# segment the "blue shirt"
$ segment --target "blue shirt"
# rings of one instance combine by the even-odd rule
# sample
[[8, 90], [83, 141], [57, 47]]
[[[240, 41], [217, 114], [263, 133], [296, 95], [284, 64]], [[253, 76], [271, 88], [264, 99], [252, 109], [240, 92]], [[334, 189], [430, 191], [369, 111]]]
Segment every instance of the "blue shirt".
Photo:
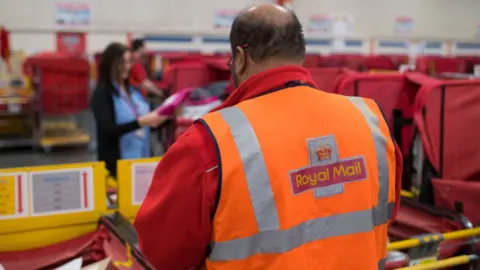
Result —
[[[117, 124], [124, 124], [136, 120], [139, 116], [144, 115], [149, 112], [149, 105], [145, 100], [139, 91], [134, 88], [130, 87], [130, 97], [126, 96], [119, 88], [117, 85], [114, 85], [117, 89], [120, 95], [113, 95], [113, 99], [115, 114], [115, 118]], [[145, 158], [150, 157], [150, 128], [146, 127], [124, 134], [120, 139], [120, 155], [121, 159], [128, 159]]]

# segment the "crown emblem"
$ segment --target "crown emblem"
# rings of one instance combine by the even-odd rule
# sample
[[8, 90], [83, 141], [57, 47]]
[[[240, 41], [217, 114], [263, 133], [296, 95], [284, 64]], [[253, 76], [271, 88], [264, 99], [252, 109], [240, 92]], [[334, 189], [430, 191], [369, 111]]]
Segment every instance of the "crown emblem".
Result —
[[322, 145], [317, 148], [315, 152], [318, 160], [319, 161], [331, 160], [332, 154], [332, 149], [331, 145], [327, 144], [328, 145]]

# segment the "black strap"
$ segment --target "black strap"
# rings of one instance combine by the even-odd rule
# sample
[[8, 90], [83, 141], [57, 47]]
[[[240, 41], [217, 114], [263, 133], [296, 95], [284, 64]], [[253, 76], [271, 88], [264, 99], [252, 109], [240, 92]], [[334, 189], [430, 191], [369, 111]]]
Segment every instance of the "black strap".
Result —
[[254, 98], [270, 94], [274, 92], [288, 88], [296, 87], [301, 86], [308, 86], [314, 88], [315, 88], [314, 86], [307, 83], [308, 82], [293, 80], [295, 81], [290, 81], [279, 87], [274, 88], [264, 92], [260, 94], [255, 96]]

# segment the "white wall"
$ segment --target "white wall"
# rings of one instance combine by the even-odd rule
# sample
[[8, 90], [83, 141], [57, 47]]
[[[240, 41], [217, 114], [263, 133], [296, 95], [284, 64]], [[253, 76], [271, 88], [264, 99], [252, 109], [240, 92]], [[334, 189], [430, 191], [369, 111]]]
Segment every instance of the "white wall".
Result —
[[[92, 22], [90, 26], [74, 29], [88, 32], [87, 43], [89, 52], [102, 50], [108, 42], [115, 41], [125, 42], [127, 32], [132, 32], [136, 35], [148, 35], [151, 39], [150, 46], [157, 49], [185, 49], [213, 51], [229, 49], [226, 41], [202, 43], [202, 38], [211, 36], [225, 38], [228, 31], [215, 30], [212, 25], [214, 11], [218, 9], [232, 9], [237, 10], [256, 3], [269, 2], [268, 0], [117, 0], [0, 0], [0, 23], [12, 30], [12, 48], [17, 49], [24, 49], [28, 51], [51, 50], [55, 49], [55, 31], [61, 30], [55, 23], [55, 3], [67, 2], [88, 3], [92, 8]], [[480, 21], [480, 0], [298, 0], [294, 0], [293, 7], [302, 22], [306, 24], [311, 14], [344, 14], [353, 17], [353, 32], [347, 36], [357, 41], [361, 40], [362, 44], [350, 52], [367, 52], [376, 47], [380, 40], [431, 40], [445, 42], [449, 40], [459, 40], [471, 42], [475, 40], [477, 25]], [[414, 22], [413, 32], [405, 38], [394, 37], [394, 21], [397, 16], [410, 16]], [[322, 42], [310, 42], [309, 51], [316, 52], [328, 52], [331, 46]], [[330, 39], [328, 35], [307, 33], [306, 34], [310, 41]], [[172, 35], [192, 38], [191, 42], [168, 41]], [[404, 48], [391, 47], [383, 51], [403, 52]], [[479, 52], [480, 48], [473, 50]]]
[[354, 35], [362, 37], [389, 37], [394, 36], [394, 22], [396, 17], [401, 16], [407, 16], [412, 18], [414, 22], [414, 29], [412, 36], [421, 38], [460, 39], [471, 39], [475, 38], [477, 24], [480, 23], [480, 1], [476, 0], [312, 0], [308, 1], [302, 0], [296, 0], [294, 3], [294, 9], [305, 24], [311, 14], [330, 14], [334, 13], [351, 15], [354, 20]]
[[254, 0], [233, 1], [215, 0], [200, 1], [190, 0], [176, 0], [172, 1], [162, 0], [71, 0], [67, 1], [47, 0], [1, 0], [0, 18], [1, 22], [8, 24], [12, 27], [39, 29], [55, 29], [55, 4], [64, 2], [75, 3], [85, 3], [90, 5], [93, 13], [92, 25], [89, 29], [93, 31], [103, 30], [118, 31], [123, 31], [127, 30], [134, 31], [157, 31], [175, 29], [200, 30], [210, 29], [211, 23], [211, 13], [215, 8], [242, 8], [247, 5], [258, 2]]
[[81, 3], [86, 3], [90, 5], [92, 13], [92, 24], [87, 27], [78, 27], [73, 30], [89, 32], [88, 43], [88, 50], [95, 50], [102, 49], [109, 41], [116, 40], [125, 42], [127, 32], [133, 32], [139, 34], [148, 33], [179, 34], [177, 33], [190, 34], [202, 32], [212, 32], [212, 22], [214, 9], [240, 9], [256, 3], [265, 2], [264, 0], [241, 0], [237, 1], [215, 0], [200, 1], [196, 0], [176, 0], [172, 1], [162, 0], [75, 0], [66, 1], [45, 0], [0, 0], [0, 25], [4, 25], [12, 31], [12, 47], [26, 49], [26, 51], [51, 49], [55, 48], [55, 30], [72, 30], [58, 27], [55, 22], [56, 3], [62, 2]]

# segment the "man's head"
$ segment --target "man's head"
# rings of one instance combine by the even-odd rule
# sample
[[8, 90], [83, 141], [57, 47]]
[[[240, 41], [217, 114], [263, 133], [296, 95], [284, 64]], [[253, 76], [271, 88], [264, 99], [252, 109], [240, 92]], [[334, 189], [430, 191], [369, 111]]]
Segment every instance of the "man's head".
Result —
[[145, 53], [145, 43], [143, 39], [134, 39], [132, 42], [131, 48], [133, 53], [135, 57], [142, 57]]
[[260, 72], [273, 68], [286, 65], [302, 65], [305, 54], [305, 41], [301, 24], [296, 16], [293, 12], [275, 4], [263, 4], [251, 8], [240, 13], [236, 18], [233, 23], [230, 34], [230, 39], [232, 54], [231, 69], [234, 82], [237, 87], [250, 77]]

